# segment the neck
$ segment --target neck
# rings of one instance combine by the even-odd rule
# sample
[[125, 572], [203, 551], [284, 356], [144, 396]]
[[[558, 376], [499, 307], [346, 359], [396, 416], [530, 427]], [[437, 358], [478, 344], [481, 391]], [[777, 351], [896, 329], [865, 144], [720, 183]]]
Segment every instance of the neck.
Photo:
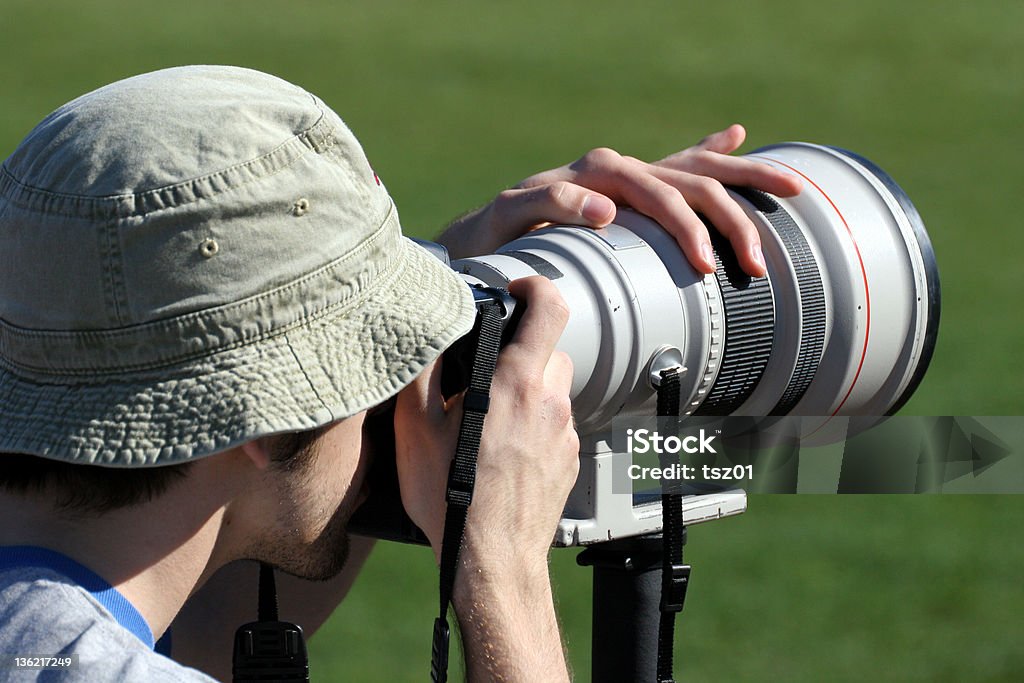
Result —
[[[108, 582], [133, 604], [147, 622], [156, 639], [164, 632], [188, 597], [218, 569], [232, 559], [225, 530], [230, 526], [230, 489], [215, 477], [212, 482], [203, 472], [190, 471], [186, 478], [152, 501], [98, 515], [55, 510], [44, 494], [18, 495], [0, 491], [0, 517], [6, 521], [0, 531], [0, 545], [34, 545], [60, 552], [90, 569]], [[193, 464], [192, 470], [216, 468], [215, 457]]]

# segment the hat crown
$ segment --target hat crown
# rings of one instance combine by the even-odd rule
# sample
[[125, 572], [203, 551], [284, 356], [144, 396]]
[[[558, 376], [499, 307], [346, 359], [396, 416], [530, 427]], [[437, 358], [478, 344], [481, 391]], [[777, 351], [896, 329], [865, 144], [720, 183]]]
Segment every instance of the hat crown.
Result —
[[47, 116], [23, 141], [5, 164], [10, 172], [27, 184], [56, 193], [96, 197], [137, 194], [207, 175], [255, 158], [312, 126], [323, 114], [310, 95], [294, 85], [267, 74], [237, 67], [196, 66], [166, 69], [121, 80], [76, 98]]
[[17, 327], [41, 330], [118, 329], [187, 314], [243, 300], [282, 286], [345, 255], [381, 225], [392, 208], [387, 192], [378, 184], [358, 142], [336, 114], [303, 89], [267, 74], [235, 67], [197, 66], [168, 69], [123, 80], [77, 98], [45, 118], [5, 162], [0, 183], [0, 320]]

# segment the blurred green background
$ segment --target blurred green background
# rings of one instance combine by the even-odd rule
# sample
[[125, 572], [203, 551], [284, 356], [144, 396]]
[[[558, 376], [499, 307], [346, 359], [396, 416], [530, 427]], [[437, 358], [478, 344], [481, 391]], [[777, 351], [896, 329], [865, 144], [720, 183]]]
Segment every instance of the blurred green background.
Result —
[[[874, 159], [905, 187], [927, 223], [939, 261], [943, 288], [942, 328], [932, 367], [905, 414], [1020, 415], [1023, 388], [1019, 219], [1012, 203], [1022, 192], [1024, 76], [1024, 3], [1014, 0], [969, 2], [658, 2], [604, 3], [519, 1], [515, 3], [395, 2], [89, 2], [0, 0], [0, 156], [6, 156], [38, 120], [61, 103], [102, 84], [140, 72], [183, 63], [228, 63], [270, 71], [316, 92], [348, 120], [398, 203], [408, 233], [431, 237], [452, 218], [533, 172], [568, 162], [594, 146], [609, 146], [640, 158], [659, 158], [737, 120], [747, 125], [751, 147], [791, 138], [841, 145]], [[1024, 681], [1022, 497], [921, 496], [917, 497], [753, 496], [743, 516], [693, 528], [687, 553], [695, 576], [677, 636], [678, 673], [683, 680]], [[421, 549], [381, 545], [345, 605], [312, 642], [314, 680], [425, 680], [436, 580], [430, 554]], [[589, 679], [590, 570], [574, 567], [575, 550], [552, 553], [560, 610], [577, 679]]]

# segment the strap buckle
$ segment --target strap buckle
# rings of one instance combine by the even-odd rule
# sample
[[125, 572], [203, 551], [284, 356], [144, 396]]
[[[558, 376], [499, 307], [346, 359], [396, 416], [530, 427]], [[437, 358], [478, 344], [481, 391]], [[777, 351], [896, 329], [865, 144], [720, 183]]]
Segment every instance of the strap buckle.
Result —
[[446, 620], [439, 617], [434, 620], [431, 665], [431, 680], [435, 683], [444, 683], [447, 679], [447, 675], [449, 652], [450, 629]]
[[664, 613], [677, 613], [682, 611], [684, 604], [692, 566], [685, 564], [672, 564], [670, 572], [665, 575], [662, 588], [662, 597], [659, 610]]
[[463, 403], [463, 411], [473, 411], [481, 414], [485, 414], [489, 411], [490, 396], [488, 391], [471, 388], [465, 392]]

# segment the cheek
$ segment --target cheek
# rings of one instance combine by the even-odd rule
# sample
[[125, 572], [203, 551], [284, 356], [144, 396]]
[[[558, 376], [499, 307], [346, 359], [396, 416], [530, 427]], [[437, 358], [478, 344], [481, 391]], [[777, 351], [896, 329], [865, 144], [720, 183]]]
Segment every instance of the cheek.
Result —
[[326, 432], [321, 442], [318, 460], [319, 479], [317, 483], [325, 506], [335, 508], [344, 500], [351, 500], [357, 497], [362, 486], [368, 463], [368, 447], [363, 437], [362, 421], [347, 421]]

